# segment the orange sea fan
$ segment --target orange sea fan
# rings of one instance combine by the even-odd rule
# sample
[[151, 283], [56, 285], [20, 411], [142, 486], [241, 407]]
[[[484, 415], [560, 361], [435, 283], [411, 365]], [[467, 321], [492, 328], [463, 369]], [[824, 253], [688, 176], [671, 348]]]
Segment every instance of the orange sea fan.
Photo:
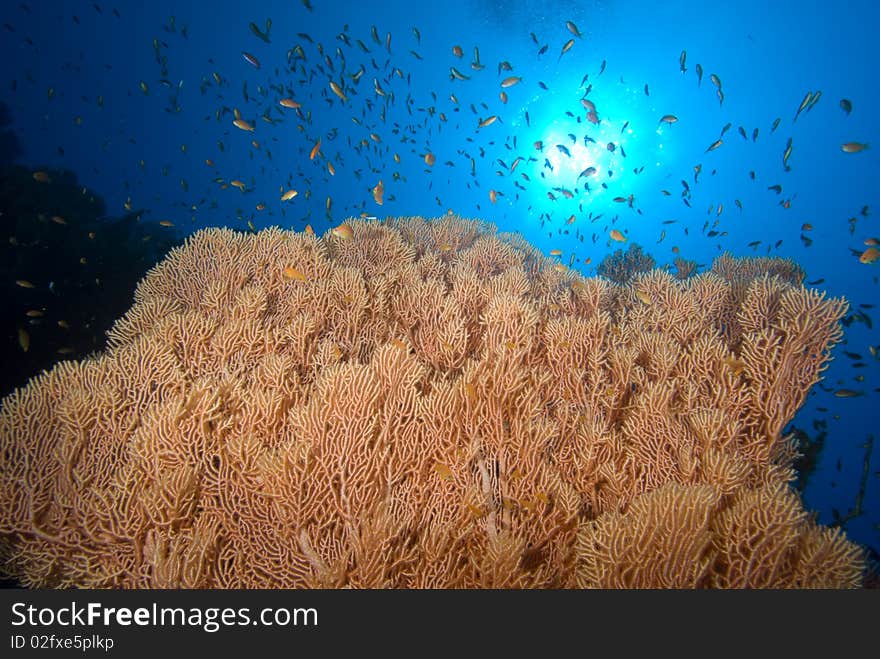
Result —
[[216, 228], [197, 233], [144, 276], [129, 312], [112, 327], [105, 352], [82, 362], [62, 362], [4, 399], [0, 413], [0, 501], [0, 559], [4, 573], [32, 587], [458, 587], [839, 587], [859, 585], [862, 553], [840, 534], [814, 525], [790, 486], [797, 446], [780, 432], [823, 372], [846, 303], [802, 288], [794, 264], [720, 257], [710, 273], [679, 279], [655, 269], [623, 285], [565, 270], [516, 235], [498, 234], [491, 224], [448, 216], [348, 222], [351, 236], [317, 235], [270, 229], [252, 235]]

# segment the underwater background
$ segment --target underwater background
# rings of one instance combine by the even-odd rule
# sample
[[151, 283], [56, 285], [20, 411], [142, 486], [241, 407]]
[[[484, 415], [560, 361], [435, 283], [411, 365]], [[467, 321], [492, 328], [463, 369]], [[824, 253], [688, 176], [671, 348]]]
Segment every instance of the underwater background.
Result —
[[0, 197], [4, 309], [2, 395], [61, 359], [80, 359], [104, 346], [104, 332], [130, 306], [135, 284], [170, 248], [198, 229], [217, 225], [251, 232], [272, 225], [321, 233], [350, 217], [439, 216], [450, 211], [522, 233], [529, 242], [585, 275], [595, 275], [604, 258], [635, 243], [662, 268], [679, 256], [696, 262], [701, 271], [720, 255], [790, 257], [806, 271], [805, 284], [849, 300], [844, 340], [789, 429], [800, 433], [804, 457], [798, 488], [822, 524], [842, 526], [852, 540], [869, 547], [880, 547], [880, 459], [872, 444], [880, 391], [875, 320], [880, 166], [877, 145], [876, 31], [880, 10], [874, 2], [497, 2], [469, 0], [438, 5], [403, 2], [14, 2], [0, 7], [0, 53], [5, 64], [0, 82]]

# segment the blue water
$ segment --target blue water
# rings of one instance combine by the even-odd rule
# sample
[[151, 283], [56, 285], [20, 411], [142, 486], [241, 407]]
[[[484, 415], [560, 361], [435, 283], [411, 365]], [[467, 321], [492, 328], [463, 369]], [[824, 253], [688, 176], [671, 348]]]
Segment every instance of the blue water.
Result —
[[[350, 216], [437, 216], [450, 210], [521, 232], [542, 250], [559, 249], [585, 274], [591, 274], [604, 256], [621, 246], [608, 238], [615, 227], [666, 265], [679, 253], [706, 266], [722, 251], [793, 258], [832, 296], [846, 296], [853, 306], [878, 303], [877, 267], [858, 262], [866, 238], [880, 235], [880, 142], [878, 138], [877, 34], [880, 12], [875, 2], [490, 2], [424, 3], [400, 2], [293, 2], [7, 2], [2, 5], [0, 101], [7, 105], [23, 151], [16, 161], [30, 168], [66, 168], [106, 201], [108, 215], [124, 215], [126, 202], [159, 234], [180, 237], [205, 226], [304, 228], [308, 222], [318, 233]], [[827, 422], [827, 445], [805, 492], [806, 504], [827, 524], [854, 507], [879, 397], [878, 363], [867, 347], [880, 345], [877, 329], [858, 319], [850, 324], [821, 385], [814, 388], [794, 423], [812, 434], [814, 421]], [[860, 516], [846, 522], [846, 531], [857, 542], [880, 547], [879, 449], [873, 452]], [[589, 123], [580, 100], [589, 86], [600, 124]], [[806, 92], [822, 91], [817, 103], [792, 121]], [[235, 109], [256, 128], [250, 133], [232, 126]], [[521, 77], [502, 103], [500, 81], [510, 76]], [[263, 30], [271, 17], [268, 44], [248, 29], [251, 21]], [[837, 399], [831, 392], [842, 387], [862, 392], [860, 397]], [[840, 150], [845, 141], [872, 145], [858, 154]], [[344, 81], [345, 103], [330, 90], [329, 80]], [[284, 96], [301, 103], [302, 115], [277, 103]], [[382, 179], [385, 204], [377, 205], [370, 191]], [[290, 202], [279, 201], [282, 188], [300, 193]], [[785, 172], [782, 156], [790, 137], [793, 149]], [[215, 181], [242, 180], [245, 192]], [[712, 74], [718, 75], [725, 100], [720, 104]], [[565, 23], [572, 20], [583, 36], [574, 38]], [[682, 179], [690, 185], [689, 206], [684, 204]], [[450, 66], [471, 79], [450, 80]], [[720, 147], [707, 152], [729, 122]], [[320, 154], [309, 160], [309, 152], [320, 137]], [[483, 70], [471, 67], [477, 46]], [[479, 121], [495, 115], [497, 121], [478, 130]], [[243, 50], [259, 60], [259, 69], [244, 59]], [[849, 115], [838, 104], [845, 98], [853, 104]], [[659, 123], [667, 113], [678, 117], [674, 124]], [[437, 158], [430, 168], [423, 159], [428, 151]], [[597, 174], [576, 178], [592, 165]]]

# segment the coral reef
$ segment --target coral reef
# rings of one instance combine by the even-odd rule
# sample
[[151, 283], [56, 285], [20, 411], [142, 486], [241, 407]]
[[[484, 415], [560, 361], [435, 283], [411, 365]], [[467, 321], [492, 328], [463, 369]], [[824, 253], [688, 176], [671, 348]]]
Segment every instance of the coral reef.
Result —
[[864, 554], [838, 531], [817, 526], [792, 487], [797, 445], [781, 432], [824, 369], [847, 305], [763, 270], [760, 263], [741, 268], [729, 256], [714, 270], [679, 281], [663, 270], [645, 271], [625, 286], [560, 269], [516, 235], [496, 234], [492, 225], [449, 216], [348, 222], [351, 230], [317, 236], [271, 229], [251, 235], [220, 229], [201, 230], [150, 271], [136, 289], [134, 306], [111, 328], [105, 353], [83, 361], [64, 361], [3, 400], [1, 413], [0, 554], [4, 571], [32, 587], [853, 587], [862, 581]]
[[603, 258], [597, 268], [597, 273], [618, 284], [626, 284], [638, 275], [653, 270], [656, 261], [648, 254], [642, 250], [641, 246], [636, 243], [631, 243], [626, 251], [619, 249]]
[[775, 276], [793, 285], [801, 284], [805, 277], [805, 272], [797, 263], [790, 259], [777, 257], [743, 257], [737, 258], [726, 252], [713, 261], [712, 271], [729, 282], [742, 281], [747, 281], [759, 276], [766, 274]]
[[673, 262], [675, 269], [673, 276], [677, 279], [686, 279], [697, 274], [697, 263], [694, 261], [685, 259], [681, 257], [676, 257]]

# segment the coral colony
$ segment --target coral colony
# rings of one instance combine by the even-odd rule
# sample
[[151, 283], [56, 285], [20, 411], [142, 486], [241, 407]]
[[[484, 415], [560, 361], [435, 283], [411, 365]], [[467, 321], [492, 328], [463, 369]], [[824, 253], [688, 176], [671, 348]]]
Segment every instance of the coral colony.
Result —
[[790, 260], [717, 258], [708, 271], [681, 279], [663, 270], [641, 268], [630, 277], [584, 278], [514, 236], [481, 222], [448, 216], [351, 222], [322, 236], [272, 229], [253, 234], [206, 228], [175, 249], [140, 281], [131, 310], [113, 326], [104, 353], [82, 361], [63, 361], [5, 399], [0, 414], [2, 524], [0, 551], [5, 573], [28, 587], [403, 587], [852, 587], [861, 584], [864, 558], [840, 531], [817, 525], [792, 487], [798, 443], [782, 431], [824, 369], [848, 304], [802, 287], [802, 272]]

